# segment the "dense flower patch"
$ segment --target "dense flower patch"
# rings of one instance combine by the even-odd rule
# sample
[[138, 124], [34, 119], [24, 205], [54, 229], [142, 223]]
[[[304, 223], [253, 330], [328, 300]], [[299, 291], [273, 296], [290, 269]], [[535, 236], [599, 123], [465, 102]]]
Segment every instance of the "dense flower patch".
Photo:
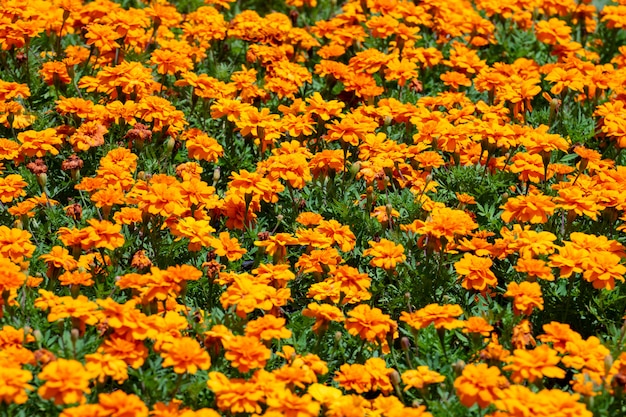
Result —
[[35, 416], [347, 416], [415, 417], [422, 416], [617, 416], [626, 414], [626, 288], [626, 155], [626, 4], [567, 0], [504, 1], [302, 0], [258, 2], [219, 0], [152, 1], [0, 0], [0, 409], [4, 415]]

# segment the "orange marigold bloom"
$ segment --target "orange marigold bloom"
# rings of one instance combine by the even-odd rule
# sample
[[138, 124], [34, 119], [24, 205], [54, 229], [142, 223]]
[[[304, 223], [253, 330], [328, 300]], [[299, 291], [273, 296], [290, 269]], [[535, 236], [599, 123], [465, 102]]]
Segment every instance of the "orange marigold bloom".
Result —
[[512, 371], [511, 378], [514, 382], [519, 383], [525, 381], [531, 383], [544, 377], [555, 378], [565, 378], [565, 370], [555, 366], [561, 361], [556, 351], [552, 349], [547, 345], [543, 344], [532, 350], [516, 349], [513, 354], [508, 359], [509, 364], [502, 369]]
[[387, 340], [388, 337], [394, 338], [397, 337], [397, 323], [391, 319], [389, 315], [383, 314], [381, 309], [373, 308], [365, 304], [360, 304], [348, 313], [348, 317], [345, 322], [345, 327], [351, 335], [358, 336], [362, 339], [371, 343], [381, 344], [383, 352], [389, 352], [389, 348]]
[[505, 416], [553, 416], [560, 415], [564, 416], [591, 417], [594, 415], [586, 407], [583, 403], [579, 402], [580, 395], [567, 393], [559, 389], [545, 390], [536, 393], [527, 387], [522, 385], [511, 385], [509, 388], [503, 389], [499, 395], [499, 399], [495, 400], [494, 403], [496, 408], [503, 411]]
[[235, 238], [231, 238], [229, 232], [221, 232], [218, 238], [214, 238], [210, 239], [210, 246], [215, 249], [215, 253], [219, 256], [223, 257], [225, 256], [230, 262], [235, 261], [242, 258], [242, 256], [248, 251], [241, 247], [238, 240]]
[[216, 231], [210, 224], [210, 220], [197, 220], [193, 217], [183, 217], [172, 229], [172, 234], [178, 237], [174, 241], [179, 241], [183, 238], [189, 239], [188, 248], [189, 251], [198, 251], [205, 247], [210, 247], [214, 238], [210, 234]]
[[27, 383], [32, 380], [32, 374], [30, 371], [22, 369], [13, 362], [4, 358], [0, 360], [0, 403], [9, 404], [24, 404], [28, 399], [27, 390], [30, 391], [35, 387]]
[[149, 412], [148, 407], [143, 402], [140, 397], [134, 394], [129, 394], [121, 390], [117, 390], [110, 393], [98, 394], [98, 404], [101, 408], [103, 412], [103, 415], [110, 416], [141, 417], [146, 417]]
[[310, 303], [302, 312], [302, 315], [306, 317], [311, 317], [316, 319], [316, 321], [312, 328], [313, 331], [318, 332], [325, 330], [331, 321], [338, 322], [344, 322], [345, 317], [340, 309], [334, 306], [327, 304]]
[[478, 404], [480, 408], [485, 408], [492, 404], [495, 399], [497, 399], [501, 389], [508, 386], [508, 380], [500, 373], [500, 369], [494, 366], [490, 367], [486, 364], [480, 363], [478, 364], [470, 364], [465, 367], [461, 375], [454, 382], [454, 386], [462, 404], [468, 407]]
[[[1, 293], [17, 290], [22, 287], [27, 277], [22, 271], [20, 267], [12, 262], [11, 260], [4, 257], [5, 256], [0, 256], [0, 291]], [[2, 303], [0, 300], [0, 306]]]
[[53, 399], [56, 405], [79, 403], [85, 403], [85, 394], [89, 394], [91, 391], [89, 387], [91, 375], [89, 373], [81, 363], [75, 360], [68, 360], [60, 358], [55, 361], [48, 363], [41, 371], [38, 375], [38, 379], [46, 381], [38, 390], [38, 394], [45, 400]]
[[246, 324], [245, 331], [245, 336], [251, 336], [260, 340], [285, 339], [291, 337], [292, 332], [285, 327], [286, 321], [284, 318], [275, 316], [271, 314], [267, 314], [257, 319], [250, 321]]
[[412, 313], [402, 312], [400, 320], [405, 322], [410, 326], [417, 330], [425, 328], [432, 324], [438, 329], [442, 328], [450, 330], [456, 328], [463, 327], [463, 322], [457, 318], [464, 313], [460, 306], [455, 304], [451, 305], [444, 305], [430, 304]]
[[286, 246], [290, 245], [294, 245], [298, 244], [298, 240], [288, 233], [279, 233], [270, 236], [265, 240], [259, 241], [255, 241], [253, 245], [265, 248], [265, 252], [270, 255], [274, 256], [278, 259], [284, 260], [286, 255]]
[[376, 390], [380, 390], [384, 392], [389, 392], [393, 389], [389, 376], [393, 370], [386, 367], [385, 361], [381, 358], [371, 358], [366, 361], [364, 365], [360, 364], [343, 364], [337, 372], [334, 380], [338, 382], [344, 389], [352, 390], [360, 394]]
[[203, 160], [209, 162], [217, 162], [219, 157], [223, 156], [223, 148], [216, 140], [198, 129], [193, 128], [185, 132], [182, 137], [185, 141], [185, 145], [188, 151], [189, 157], [198, 160]]
[[164, 359], [161, 367], [168, 367], [172, 366], [175, 373], [181, 374], [186, 373], [195, 374], [198, 369], [206, 370], [210, 368], [211, 362], [210, 357], [207, 351], [203, 349], [197, 341], [189, 337], [183, 337], [172, 341], [161, 355]]
[[39, 72], [45, 83], [50, 86], [54, 85], [69, 84], [72, 80], [68, 72], [67, 66], [63, 62], [57, 61], [50, 61], [42, 64], [42, 66]]
[[3, 203], [10, 203], [15, 199], [26, 195], [24, 189], [28, 184], [24, 181], [22, 176], [18, 174], [11, 174], [4, 177], [0, 179], [0, 201]]
[[174, 75], [180, 72], [185, 72], [193, 69], [193, 62], [189, 56], [183, 51], [177, 51], [169, 49], [157, 49], [152, 52], [149, 62], [154, 65], [157, 65], [157, 73]]
[[485, 291], [488, 286], [495, 286], [497, 283], [497, 279], [490, 269], [493, 263], [490, 258], [476, 256], [469, 253], [465, 253], [462, 259], [455, 263], [454, 267], [457, 273], [463, 277], [462, 287], [466, 289], [472, 289], [480, 291]]
[[354, 247], [356, 242], [356, 238], [354, 234], [348, 226], [341, 225], [340, 223], [333, 219], [334, 220], [322, 220], [315, 229], [316, 230], [331, 238], [339, 246], [342, 251], [347, 252], [351, 251]]
[[32, 235], [27, 231], [15, 228], [9, 228], [3, 225], [0, 228], [0, 255], [9, 259], [14, 262], [20, 262], [25, 258], [29, 258], [34, 254], [35, 247], [30, 240]]
[[514, 269], [519, 272], [527, 274], [529, 277], [533, 277], [538, 278], [549, 281], [554, 281], [555, 277], [552, 273], [552, 269], [547, 265], [545, 261], [528, 257], [522, 257], [517, 260], [516, 266], [514, 264]]
[[119, 384], [121, 384], [128, 379], [128, 374], [127, 370], [128, 366], [124, 361], [109, 354], [105, 354], [98, 352], [97, 353], [85, 355], [86, 362], [85, 367], [89, 373], [101, 383], [104, 383], [108, 376], [110, 377]]
[[234, 414], [241, 413], [261, 413], [262, 409], [259, 403], [265, 398], [265, 391], [263, 387], [252, 381], [247, 381], [243, 379], [229, 379], [221, 373], [217, 372], [210, 372], [207, 384], [209, 388], [215, 393], [217, 406], [222, 411], [228, 411]]
[[542, 223], [546, 223], [549, 215], [553, 214], [557, 205], [553, 202], [551, 197], [544, 195], [539, 192], [535, 192], [528, 195], [511, 198], [501, 207], [504, 211], [501, 216], [502, 220], [508, 223], [512, 221], [529, 222], [535, 224]]
[[269, 410], [265, 413], [270, 415], [274, 412], [280, 413], [279, 415], [287, 417], [315, 417], [319, 415], [320, 405], [316, 400], [315, 402], [310, 394], [297, 394], [286, 388], [277, 388], [279, 389], [274, 389], [269, 392], [266, 402]]
[[588, 282], [592, 283], [594, 288], [611, 290], [615, 288], [615, 280], [624, 282], [624, 276], [626, 273], [626, 267], [620, 263], [621, 260], [619, 256], [609, 251], [593, 250], [588, 257], [583, 260], [583, 278]]
[[271, 352], [258, 338], [249, 336], [233, 336], [233, 337], [223, 341], [224, 346], [226, 350], [225, 357], [231, 364], [235, 368], [242, 373], [246, 373], [253, 369], [263, 368], [271, 356]]
[[90, 219], [88, 220], [89, 226], [85, 229], [88, 235], [80, 242], [84, 251], [93, 247], [98, 248], [103, 248], [113, 250], [122, 246], [125, 240], [123, 236], [120, 232], [122, 226], [105, 220]]
[[463, 329], [463, 333], [477, 333], [483, 336], [488, 337], [491, 331], [495, 328], [489, 324], [483, 317], [474, 316], [467, 319], [464, 323]]
[[392, 241], [384, 238], [377, 242], [373, 241], [369, 241], [370, 248], [363, 251], [363, 256], [374, 256], [370, 263], [374, 267], [379, 267], [388, 270], [392, 270], [396, 268], [397, 263], [406, 261], [406, 255], [404, 255], [404, 248], [401, 244], [396, 244]]
[[572, 28], [564, 21], [556, 18], [552, 18], [546, 21], [542, 20], [535, 24], [535, 33], [538, 40], [549, 45], [563, 44], [568, 43], [571, 39], [571, 34]]
[[35, 157], [42, 158], [48, 153], [56, 156], [59, 152], [57, 147], [63, 144], [63, 138], [58, 134], [56, 130], [52, 128], [49, 128], [41, 131], [29, 130], [18, 133], [17, 138], [21, 144], [19, 153], [27, 157]]
[[507, 287], [507, 290], [504, 296], [514, 298], [513, 306], [515, 315], [521, 314], [530, 315], [535, 307], [543, 311], [543, 299], [540, 285], [536, 282], [531, 282], [525, 281], [519, 284], [515, 282], [510, 282]]
[[404, 391], [408, 391], [411, 387], [420, 390], [429, 385], [439, 383], [444, 381], [445, 377], [437, 372], [430, 370], [428, 366], [418, 366], [416, 370], [411, 369], [403, 372], [401, 376], [402, 380], [405, 385]]

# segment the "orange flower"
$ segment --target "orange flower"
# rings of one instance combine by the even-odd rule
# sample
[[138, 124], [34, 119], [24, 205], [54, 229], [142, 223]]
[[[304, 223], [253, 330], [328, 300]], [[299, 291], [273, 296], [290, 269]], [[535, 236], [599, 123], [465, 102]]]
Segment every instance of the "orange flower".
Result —
[[497, 399], [501, 389], [508, 386], [508, 382], [506, 378], [500, 374], [500, 369], [494, 366], [490, 367], [486, 364], [480, 363], [478, 364], [469, 364], [464, 368], [462, 374], [454, 382], [454, 386], [462, 404], [468, 407], [478, 404], [482, 408], [486, 408]]
[[122, 246], [125, 240], [121, 232], [121, 225], [104, 220], [90, 219], [88, 220], [89, 226], [83, 230], [85, 230], [87, 234], [81, 242], [82, 248], [85, 250], [89, 249], [93, 247], [98, 248], [103, 248], [113, 250]]
[[316, 400], [315, 402], [310, 394], [294, 394], [291, 390], [284, 388], [277, 388], [270, 391], [266, 401], [268, 408], [267, 414], [272, 414], [272, 412], [276, 412], [285, 417], [315, 417], [319, 415], [320, 405]]
[[267, 314], [262, 317], [248, 322], [245, 328], [245, 335], [253, 337], [261, 340], [284, 339], [291, 337], [291, 331], [285, 327], [286, 320], [283, 318], [279, 318], [271, 314]]
[[406, 322], [410, 326], [417, 330], [425, 328], [432, 324], [438, 329], [442, 328], [450, 330], [456, 328], [463, 327], [463, 322], [456, 317], [460, 316], [463, 312], [462, 308], [456, 304], [452, 305], [444, 305], [430, 304], [412, 313], [402, 312], [399, 320]]
[[25, 258], [29, 258], [34, 254], [35, 247], [30, 240], [32, 236], [28, 231], [15, 228], [9, 228], [3, 225], [0, 228], [0, 255], [9, 259], [14, 262], [20, 262]]
[[362, 339], [371, 343], [381, 344], [384, 353], [389, 352], [389, 348], [387, 340], [388, 337], [394, 338], [397, 337], [397, 323], [391, 319], [389, 315], [383, 314], [381, 309], [376, 308], [372, 308], [365, 304], [360, 304], [348, 313], [348, 317], [345, 322], [345, 327], [351, 335], [358, 336]]
[[32, 380], [32, 374], [30, 371], [22, 369], [10, 360], [2, 359], [0, 361], [0, 403], [9, 404], [24, 404], [28, 399], [27, 390], [30, 391], [35, 387], [27, 383]]
[[211, 362], [208, 352], [202, 348], [197, 341], [189, 337], [183, 337], [172, 341], [161, 355], [164, 359], [161, 367], [168, 367], [172, 366], [175, 373], [181, 374], [186, 373], [195, 374], [198, 369], [206, 370], [210, 368]]
[[108, 376], [119, 384], [121, 384], [128, 379], [128, 374], [127, 370], [128, 366], [124, 361], [109, 354], [105, 354], [98, 352], [97, 353], [85, 355], [86, 362], [85, 367], [89, 373], [101, 383], [104, 383]]
[[411, 387], [420, 390], [429, 385], [439, 383], [444, 381], [445, 377], [437, 372], [431, 370], [426, 366], [418, 366], [416, 370], [411, 369], [403, 372], [401, 376], [402, 380], [405, 385], [404, 391], [408, 391]]
[[583, 259], [583, 278], [588, 282], [592, 283], [594, 288], [611, 290], [615, 288], [615, 279], [624, 283], [624, 276], [626, 273], [626, 267], [620, 263], [621, 260], [619, 256], [608, 251], [596, 250], [592, 250], [589, 257]]
[[566, 374], [564, 370], [556, 366], [560, 361], [556, 351], [544, 344], [532, 350], [516, 349], [513, 355], [508, 360], [509, 364], [502, 369], [512, 371], [511, 378], [514, 382], [519, 383], [525, 381], [531, 383], [544, 377], [555, 378], [564, 378]]
[[306, 317], [313, 317], [317, 320], [311, 329], [315, 332], [320, 332], [327, 328], [329, 323], [332, 321], [337, 322], [343, 322], [345, 318], [341, 310], [334, 306], [327, 304], [310, 303], [302, 312], [302, 315]]
[[538, 21], [535, 26], [535, 33], [539, 41], [550, 45], [563, 44], [568, 43], [571, 39], [571, 28], [565, 21], [555, 18], [550, 18], [552, 19]]
[[247, 381], [243, 379], [233, 379], [229, 380], [226, 376], [218, 372], [210, 372], [207, 384], [209, 388], [215, 393], [217, 406], [222, 411], [228, 411], [233, 414], [244, 413], [261, 413], [262, 409], [259, 404], [265, 397], [264, 387], [260, 386], [253, 381]]
[[113, 416], [138, 417], [143, 417], [147, 416], [149, 411], [147, 406], [143, 402], [140, 397], [134, 394], [129, 394], [121, 390], [117, 390], [110, 393], [98, 394], [98, 404], [101, 408], [103, 415]]
[[198, 129], [193, 128], [188, 130], [182, 135], [182, 139], [185, 140], [185, 145], [188, 151], [189, 157], [198, 160], [203, 160], [209, 162], [217, 162], [219, 157], [223, 155], [223, 148], [216, 140]]
[[543, 260], [526, 257], [522, 257], [517, 260], [516, 266], [515, 264], [514, 268], [516, 271], [527, 274], [529, 277], [533, 277], [538, 278], [549, 281], [554, 281], [555, 277], [552, 273], [552, 269]]
[[382, 238], [379, 242], [369, 241], [370, 248], [363, 251], [363, 256], [374, 256], [370, 263], [374, 267], [379, 267], [388, 270], [392, 270], [396, 268], [397, 263], [406, 261], [406, 257], [404, 254], [404, 247], [399, 244], [397, 245], [392, 241]]
[[493, 263], [490, 258], [480, 257], [467, 253], [465, 253], [462, 259], [455, 263], [454, 266], [456, 273], [464, 277], [462, 284], [462, 287], [466, 289], [472, 289], [480, 291], [485, 291], [488, 286], [493, 286], [497, 285], [497, 279], [490, 269]]
[[44, 367], [38, 375], [38, 379], [46, 381], [38, 390], [38, 394], [45, 400], [53, 399], [56, 405], [79, 403], [84, 403], [86, 399], [84, 395], [91, 392], [89, 387], [90, 381], [90, 375], [81, 363], [75, 360], [68, 360], [60, 358], [55, 361], [51, 362]]
[[549, 215], [553, 214], [556, 208], [556, 204], [552, 201], [552, 197], [544, 195], [539, 192], [533, 192], [528, 195], [511, 198], [501, 207], [504, 211], [501, 216], [502, 220], [509, 224], [512, 221], [528, 222], [535, 224], [542, 223], [546, 223]]
[[235, 261], [242, 258], [242, 256], [248, 251], [240, 247], [239, 241], [235, 238], [231, 238], [228, 232], [221, 232], [218, 238], [214, 238], [210, 239], [210, 246], [215, 249], [215, 253], [219, 256], [223, 257], [225, 256], [230, 262]]
[[17, 290], [22, 287], [27, 278], [19, 266], [15, 264], [10, 260], [0, 255], [0, 271], [3, 271], [0, 275], [0, 292], [3, 293]]
[[234, 336], [223, 342], [226, 350], [225, 357], [231, 364], [235, 368], [242, 373], [246, 373], [253, 369], [263, 368], [271, 356], [271, 352], [268, 348], [264, 346], [258, 338], [249, 336]]
[[347, 252], [351, 251], [354, 247], [356, 242], [356, 238], [354, 234], [348, 226], [341, 225], [340, 223], [333, 219], [334, 220], [322, 220], [315, 229], [316, 230], [331, 238], [339, 246], [342, 251]]
[[512, 282], [508, 284], [506, 293], [503, 296], [510, 297], [514, 297], [514, 305], [513, 303], [514, 313], [517, 315], [521, 314], [530, 315], [535, 307], [543, 311], [543, 299], [540, 285], [535, 282], [525, 281], [519, 284]]
[[54, 128], [49, 128], [41, 131], [30, 130], [18, 133], [17, 138], [20, 143], [21, 141], [20, 154], [21, 154], [27, 157], [35, 157], [42, 158], [48, 153], [55, 155], [59, 153], [57, 146], [62, 145], [63, 141], [61, 137]]
[[467, 319], [464, 323], [463, 329], [463, 333], [477, 333], [483, 336], [488, 337], [490, 333], [495, 328], [489, 324], [483, 317], [474, 316]]
[[274, 256], [274, 258], [280, 260], [284, 260], [286, 256], [286, 246], [290, 245], [294, 245], [298, 244], [298, 240], [288, 233], [279, 233], [270, 236], [265, 240], [259, 241], [255, 241], [253, 245], [265, 248], [265, 252], [270, 255]]
[[210, 247], [214, 239], [210, 234], [216, 231], [210, 224], [210, 220], [197, 220], [193, 217], [183, 217], [172, 229], [172, 234], [178, 237], [174, 241], [178, 241], [184, 238], [189, 239], [188, 248], [189, 251], [198, 251], [205, 247]]
[[3, 203], [10, 203], [15, 199], [26, 195], [24, 189], [28, 184], [24, 181], [22, 176], [18, 174], [11, 174], [4, 177], [0, 179], [0, 201]]

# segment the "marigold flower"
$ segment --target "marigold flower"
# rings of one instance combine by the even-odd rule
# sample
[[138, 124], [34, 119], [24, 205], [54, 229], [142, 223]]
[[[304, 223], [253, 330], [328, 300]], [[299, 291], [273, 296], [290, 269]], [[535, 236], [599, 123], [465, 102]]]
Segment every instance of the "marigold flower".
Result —
[[24, 189], [28, 184], [24, 181], [22, 176], [18, 174], [11, 174], [4, 177], [0, 179], [0, 201], [3, 203], [10, 203], [15, 199], [26, 195]]
[[271, 352], [268, 348], [264, 346], [258, 338], [249, 336], [234, 336], [223, 342], [226, 350], [225, 357], [231, 364], [235, 368], [241, 372], [246, 373], [252, 369], [263, 368], [271, 356]]
[[626, 273], [626, 267], [620, 263], [621, 258], [617, 255], [608, 251], [596, 250], [592, 250], [587, 258], [584, 258], [582, 263], [583, 273], [583, 279], [588, 282], [592, 283], [593, 287], [597, 289], [604, 289], [611, 290], [615, 288], [615, 279], [624, 283], [624, 276]]
[[82, 239], [81, 244], [84, 251], [93, 247], [98, 248], [103, 248], [113, 250], [122, 246], [125, 240], [123, 235], [120, 233], [121, 229], [121, 225], [110, 222], [106, 220], [89, 219], [88, 222], [89, 226], [85, 228], [86, 236]]
[[429, 385], [439, 383], [444, 381], [445, 377], [437, 372], [431, 370], [426, 366], [418, 366], [417, 369], [411, 369], [403, 372], [401, 376], [402, 380], [405, 385], [404, 391], [407, 391], [412, 388], [420, 390]]
[[310, 394], [297, 395], [290, 390], [285, 388], [282, 389], [278, 388], [270, 392], [267, 397], [266, 403], [268, 407], [267, 413], [278, 412], [287, 417], [314, 417], [319, 415], [320, 405], [316, 400], [315, 402]]
[[539, 278], [548, 281], [554, 281], [555, 277], [552, 273], [552, 269], [543, 260], [525, 257], [523, 257], [518, 259], [516, 265], [514, 265], [514, 269], [519, 272], [527, 274], [530, 277]]
[[255, 320], [250, 321], [246, 324], [245, 331], [245, 336], [251, 336], [260, 340], [285, 339], [291, 337], [292, 332], [285, 327], [286, 321], [284, 318], [275, 316], [271, 314], [267, 314], [262, 317]]
[[399, 320], [406, 322], [410, 326], [417, 330], [425, 328], [432, 324], [433, 324], [437, 330], [441, 328], [449, 330], [456, 328], [463, 327], [463, 322], [456, 318], [464, 313], [461, 307], [455, 304], [453, 305], [444, 305], [430, 304], [412, 313], [402, 312]]
[[462, 259], [455, 263], [454, 267], [457, 273], [463, 277], [462, 287], [466, 289], [473, 289], [479, 291], [485, 291], [488, 286], [493, 286], [497, 285], [497, 279], [490, 269], [493, 263], [489, 258], [476, 256], [468, 253], [465, 253]]
[[133, 417], [146, 417], [149, 411], [147, 406], [143, 402], [140, 397], [134, 394], [129, 394], [121, 390], [117, 390], [110, 393], [103, 393], [98, 395], [98, 404], [103, 411], [103, 415], [115, 415]]
[[540, 285], [535, 282], [525, 281], [519, 284], [515, 282], [510, 282], [507, 287], [507, 290], [504, 296], [509, 297], [514, 297], [513, 308], [516, 315], [522, 314], [529, 315], [532, 313], [533, 308], [538, 308], [539, 310], [543, 310], [543, 299]]
[[41, 131], [30, 130], [18, 133], [17, 138], [21, 144], [20, 149], [20, 153], [28, 157], [34, 157], [43, 158], [48, 153], [56, 156], [59, 152], [57, 147], [62, 145], [63, 141], [61, 137], [54, 128], [49, 128]]
[[537, 192], [528, 195], [511, 198], [501, 207], [504, 211], [501, 216], [502, 220], [508, 223], [512, 221], [529, 222], [535, 224], [542, 223], [546, 223], [549, 215], [553, 214], [557, 206], [550, 197]]
[[210, 368], [211, 362], [208, 352], [202, 348], [197, 341], [189, 337], [183, 337], [178, 339], [173, 340], [161, 355], [164, 359], [161, 367], [168, 367], [173, 366], [173, 371], [179, 374], [186, 373], [195, 374], [198, 369], [206, 370]]
[[356, 242], [356, 238], [354, 234], [348, 226], [341, 225], [340, 223], [333, 219], [334, 220], [322, 220], [315, 229], [316, 230], [331, 238], [339, 246], [342, 251], [347, 252], [351, 251], [354, 247]]
[[60, 358], [52, 362], [43, 367], [37, 378], [46, 381], [38, 390], [38, 394], [45, 400], [53, 399], [56, 405], [79, 403], [84, 403], [86, 399], [84, 395], [91, 392], [89, 387], [90, 381], [90, 374], [81, 363], [75, 360], [68, 360]]
[[345, 389], [352, 390], [360, 394], [376, 390], [380, 390], [384, 392], [389, 392], [393, 389], [389, 375], [394, 370], [387, 368], [383, 358], [371, 358], [366, 361], [364, 365], [358, 364], [342, 364], [334, 379]]
[[27, 231], [15, 228], [9, 228], [3, 225], [0, 228], [0, 255], [10, 259], [14, 262], [21, 262], [25, 258], [30, 258], [34, 252], [35, 246], [30, 241], [32, 235]]
[[511, 377], [512, 381], [519, 383], [525, 381], [531, 383], [544, 377], [553, 378], [565, 378], [565, 370], [555, 366], [561, 361], [556, 351], [544, 344], [532, 350], [516, 349], [513, 354], [508, 359], [509, 364], [502, 369], [512, 371]]
[[189, 157], [198, 160], [203, 160], [209, 162], [217, 162], [219, 157], [223, 156], [223, 148], [216, 140], [198, 129], [190, 129], [183, 134], [182, 137], [185, 141], [185, 145], [188, 151]]
[[463, 329], [463, 333], [477, 333], [483, 336], [488, 337], [490, 333], [494, 330], [494, 327], [489, 324], [483, 317], [474, 316], [468, 318], [464, 323]]
[[374, 256], [370, 263], [374, 267], [379, 267], [388, 270], [392, 270], [396, 268], [397, 263], [406, 261], [406, 257], [404, 254], [404, 248], [401, 244], [396, 244], [392, 241], [382, 238], [379, 242], [369, 241], [370, 248], [363, 251], [363, 256]]
[[30, 371], [22, 369], [14, 363], [3, 358], [0, 362], [0, 403], [9, 404], [23, 404], [27, 402], [28, 398], [27, 392], [33, 389], [34, 387], [27, 383], [32, 380], [32, 374]]
[[454, 386], [462, 404], [468, 407], [478, 404], [482, 408], [486, 408], [497, 399], [501, 389], [509, 385], [507, 379], [500, 373], [500, 369], [494, 366], [490, 367], [486, 364], [481, 363], [477, 364], [470, 364], [465, 367], [461, 375], [454, 382]]
[[316, 319], [316, 321], [312, 328], [313, 331], [318, 332], [328, 327], [328, 325], [331, 321], [342, 322], [346, 319], [340, 309], [334, 306], [327, 304], [310, 303], [302, 312], [302, 315], [306, 317], [311, 317]]
[[381, 344], [383, 352], [388, 352], [389, 348], [387, 340], [388, 337], [393, 338], [397, 337], [397, 323], [391, 319], [389, 315], [383, 314], [381, 309], [376, 308], [372, 308], [365, 304], [360, 304], [348, 313], [348, 317], [345, 321], [345, 327], [351, 335], [358, 336], [362, 339], [371, 343]]
[[215, 253], [219, 256], [225, 256], [230, 262], [235, 261], [242, 258], [242, 256], [248, 251], [241, 247], [238, 240], [235, 238], [231, 238], [229, 232], [221, 232], [218, 238], [214, 238], [210, 239], [210, 246], [215, 249]]
[[101, 383], [104, 383], [108, 376], [119, 384], [121, 384], [128, 379], [128, 374], [127, 370], [128, 366], [124, 361], [109, 354], [105, 354], [98, 352], [97, 353], [85, 355], [86, 362], [85, 367], [88, 372]]
[[221, 373], [217, 372], [210, 372], [207, 384], [209, 388], [215, 393], [216, 397], [217, 407], [223, 411], [228, 411], [235, 414], [240, 413], [261, 413], [262, 409], [260, 403], [265, 397], [265, 391], [263, 387], [252, 381], [247, 381], [243, 379], [229, 379]]

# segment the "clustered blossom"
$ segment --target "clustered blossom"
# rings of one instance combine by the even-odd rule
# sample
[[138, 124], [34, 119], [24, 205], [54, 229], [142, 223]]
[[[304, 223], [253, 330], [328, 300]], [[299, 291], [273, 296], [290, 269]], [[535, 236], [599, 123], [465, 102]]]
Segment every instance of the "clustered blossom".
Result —
[[472, 406], [487, 416], [590, 416], [623, 409], [626, 374], [622, 294], [625, 281], [626, 179], [622, 151], [626, 146], [626, 51], [620, 31], [626, 27], [626, 3], [620, 0], [601, 9], [592, 1], [351, 0], [320, 4], [315, 0], [272, 1], [257, 11], [243, 9], [232, 0], [205, 0], [201, 2], [29, 1], [0, 0], [0, 325], [0, 408], [9, 415], [215, 417], [222, 415], [432, 417], [430, 412], [470, 414]]

